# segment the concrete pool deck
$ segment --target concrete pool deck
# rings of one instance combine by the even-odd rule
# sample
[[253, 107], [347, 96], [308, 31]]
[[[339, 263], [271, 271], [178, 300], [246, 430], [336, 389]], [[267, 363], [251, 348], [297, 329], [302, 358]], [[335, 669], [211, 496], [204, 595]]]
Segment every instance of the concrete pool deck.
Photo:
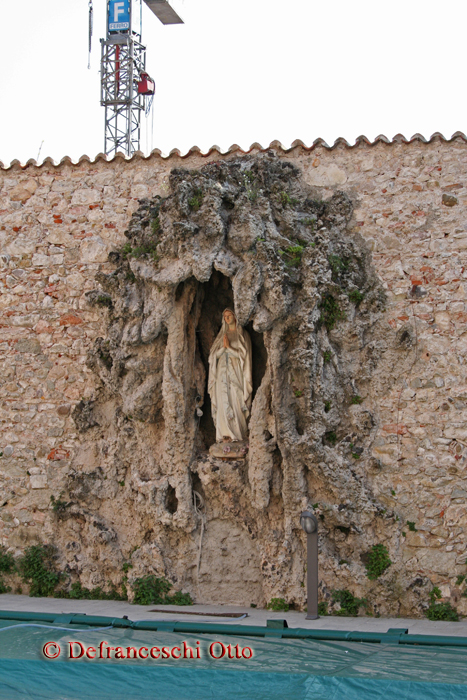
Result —
[[[112, 617], [122, 617], [126, 615], [131, 620], [172, 620], [203, 623], [229, 623], [250, 626], [266, 626], [266, 621], [272, 619], [286, 619], [290, 628], [338, 630], [368, 632], [385, 632], [391, 628], [407, 628], [411, 634], [454, 636], [467, 637], [467, 618], [458, 622], [432, 621], [425, 619], [354, 617], [323, 616], [316, 620], [305, 620], [305, 613], [296, 611], [280, 612], [230, 605], [204, 605], [182, 606], [153, 605], [145, 606], [116, 601], [56, 599], [52, 598], [34, 598], [24, 595], [1, 594], [0, 599], [0, 611], [42, 612], [57, 613], [74, 613]], [[246, 614], [249, 616], [242, 619], [227, 616], [228, 613]]]

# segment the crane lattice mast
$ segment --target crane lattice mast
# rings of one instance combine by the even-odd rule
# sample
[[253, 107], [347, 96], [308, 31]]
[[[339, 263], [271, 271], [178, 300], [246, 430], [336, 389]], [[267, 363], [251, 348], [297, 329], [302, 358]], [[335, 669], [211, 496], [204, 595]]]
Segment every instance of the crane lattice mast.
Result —
[[[142, 0], [139, 0], [139, 18], [135, 22], [134, 0], [107, 0], [107, 12], [106, 39], [101, 39], [101, 103], [105, 108], [105, 126], [104, 153], [112, 158], [119, 150], [130, 156], [140, 148], [141, 122], [141, 114], [144, 110], [146, 96], [154, 95], [154, 84], [146, 72], [146, 48], [142, 43]], [[178, 24], [183, 22], [166, 0], [143, 0], [159, 18], [163, 24]]]

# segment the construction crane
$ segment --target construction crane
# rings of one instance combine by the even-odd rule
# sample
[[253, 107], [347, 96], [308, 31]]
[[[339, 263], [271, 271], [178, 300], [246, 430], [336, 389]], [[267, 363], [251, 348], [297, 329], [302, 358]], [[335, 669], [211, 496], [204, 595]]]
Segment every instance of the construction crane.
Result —
[[[141, 115], [145, 108], [145, 101], [154, 97], [155, 85], [146, 70], [146, 48], [142, 43], [142, 0], [107, 0], [106, 39], [101, 39], [101, 105], [105, 107], [105, 126], [104, 153], [112, 158], [119, 150], [130, 156], [140, 148], [141, 124]], [[183, 24], [183, 21], [171, 6], [167, 0], [143, 0], [147, 5], [163, 24]], [[92, 1], [90, 0], [90, 37], [92, 32]]]

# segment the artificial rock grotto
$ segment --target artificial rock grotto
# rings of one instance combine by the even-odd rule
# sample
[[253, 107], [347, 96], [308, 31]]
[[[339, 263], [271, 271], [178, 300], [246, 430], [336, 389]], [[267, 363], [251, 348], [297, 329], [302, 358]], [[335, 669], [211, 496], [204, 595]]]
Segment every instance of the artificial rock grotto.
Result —
[[[282, 597], [297, 609], [305, 608], [305, 536], [298, 523], [301, 510], [312, 507], [320, 523], [320, 600], [332, 602], [332, 591], [346, 589], [366, 601], [366, 613], [421, 615], [434, 585], [462, 612], [467, 612], [462, 576], [467, 572], [466, 396], [464, 362], [467, 347], [464, 262], [467, 246], [465, 177], [467, 146], [462, 134], [448, 142], [439, 136], [424, 140], [347, 144], [262, 148], [180, 156], [70, 162], [18, 165], [1, 171], [0, 205], [2, 401], [1, 514], [0, 531], [3, 544], [18, 557], [30, 543], [52, 542], [70, 583], [79, 579], [86, 587], [121, 585], [124, 564], [130, 581], [149, 573], [167, 577], [177, 590], [189, 591], [197, 602], [263, 605], [273, 597]], [[225, 460], [208, 453], [216, 438], [207, 384], [209, 354], [226, 308], [232, 308], [252, 340], [253, 389], [247, 453], [243, 459]], [[376, 579], [368, 578], [368, 557], [374, 545], [385, 545], [392, 563]]]

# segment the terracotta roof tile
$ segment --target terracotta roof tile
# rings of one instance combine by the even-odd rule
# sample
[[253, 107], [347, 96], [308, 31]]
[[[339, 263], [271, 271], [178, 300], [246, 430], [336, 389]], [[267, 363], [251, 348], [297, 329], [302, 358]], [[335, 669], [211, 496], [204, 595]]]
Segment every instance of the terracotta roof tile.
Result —
[[117, 159], [127, 161], [139, 159], [159, 158], [168, 159], [175, 157], [182, 159], [186, 159], [193, 155], [207, 157], [214, 153], [221, 155], [229, 155], [235, 153], [247, 154], [253, 151], [266, 151], [271, 149], [287, 153], [297, 148], [301, 148], [307, 151], [311, 151], [321, 147], [330, 150], [341, 148], [347, 148], [372, 147], [380, 143], [388, 145], [397, 144], [409, 144], [415, 142], [427, 144], [437, 141], [448, 142], [460, 140], [467, 144], [467, 138], [463, 132], [457, 131], [448, 139], [436, 131], [428, 140], [418, 133], [414, 134], [410, 139], [406, 139], [403, 134], [396, 134], [391, 141], [385, 135], [378, 135], [372, 143], [365, 135], [358, 136], [353, 145], [342, 137], [337, 138], [331, 147], [323, 139], [319, 138], [314, 141], [311, 147], [307, 147], [301, 140], [297, 139], [291, 144], [290, 148], [286, 148], [277, 140], [272, 141], [269, 146], [265, 148], [257, 142], [253, 143], [248, 150], [243, 150], [238, 144], [234, 144], [224, 152], [219, 146], [214, 145], [204, 154], [199, 147], [194, 146], [183, 155], [179, 149], [172, 149], [168, 155], [164, 155], [157, 147], [147, 156], [141, 151], [137, 151], [132, 157], [128, 157], [120, 151], [109, 159], [105, 154], [99, 153], [93, 160], [84, 153], [75, 163], [69, 156], [63, 157], [58, 164], [51, 158], [47, 156], [40, 165], [35, 159], [30, 159], [24, 164], [15, 158], [9, 165], [4, 165], [0, 160], [0, 170], [7, 170], [17, 167], [24, 169], [28, 167], [42, 167], [47, 165], [57, 168], [64, 164], [75, 165], [85, 162], [94, 163], [101, 161], [111, 162]]

